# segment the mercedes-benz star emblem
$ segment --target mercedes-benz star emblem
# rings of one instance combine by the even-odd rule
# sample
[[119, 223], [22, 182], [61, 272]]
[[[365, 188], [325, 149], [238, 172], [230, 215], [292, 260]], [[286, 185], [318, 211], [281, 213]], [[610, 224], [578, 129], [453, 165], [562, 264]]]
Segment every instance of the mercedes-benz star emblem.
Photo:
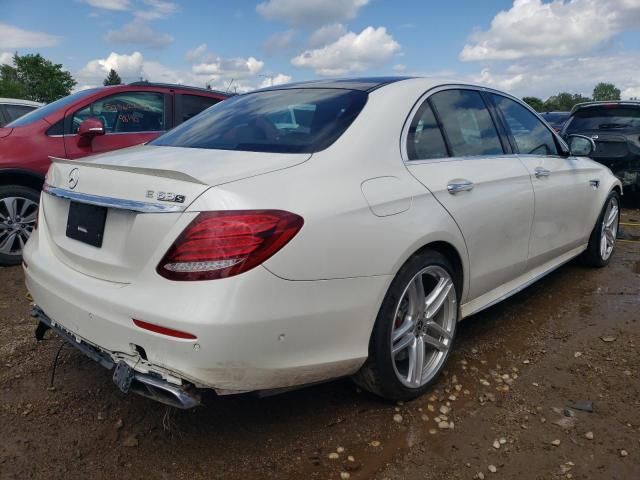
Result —
[[75, 168], [70, 171], [68, 178], [68, 188], [73, 189], [77, 186], [79, 178], [79, 168]]

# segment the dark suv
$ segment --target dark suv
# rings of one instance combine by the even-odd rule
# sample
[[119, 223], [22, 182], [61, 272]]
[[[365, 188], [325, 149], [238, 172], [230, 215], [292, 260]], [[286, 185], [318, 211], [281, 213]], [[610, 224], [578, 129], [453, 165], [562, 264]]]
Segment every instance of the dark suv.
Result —
[[573, 134], [579, 134], [591, 137], [596, 142], [596, 150], [591, 156], [595, 160], [609, 167], [615, 175], [620, 178], [625, 188], [632, 192], [640, 191], [640, 101], [606, 101], [604, 102], [591, 102], [578, 104], [573, 109], [561, 132], [563, 137]]
[[22, 248], [34, 227], [41, 188], [50, 163], [49, 156], [76, 159], [90, 155], [145, 143], [229, 96], [223, 92], [177, 85], [137, 82], [131, 84], [96, 88], [80, 91], [39, 108], [13, 121], [0, 130], [0, 265], [18, 264], [21, 260]]

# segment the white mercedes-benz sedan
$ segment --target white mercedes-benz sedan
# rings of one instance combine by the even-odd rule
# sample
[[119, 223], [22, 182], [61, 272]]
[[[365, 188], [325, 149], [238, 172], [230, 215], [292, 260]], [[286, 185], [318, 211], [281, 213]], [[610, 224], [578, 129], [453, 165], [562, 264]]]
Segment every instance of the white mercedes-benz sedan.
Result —
[[608, 168], [587, 158], [595, 147], [591, 139], [574, 135], [567, 146], [537, 114], [515, 97], [489, 88], [417, 78], [368, 78], [319, 81], [279, 86], [230, 98], [145, 145], [78, 161], [54, 159], [46, 178], [36, 229], [24, 250], [24, 269], [40, 339], [49, 327], [109, 370], [121, 391], [132, 391], [184, 409], [199, 404], [203, 388], [222, 394], [277, 390], [349, 375], [366, 389], [391, 400], [411, 399], [425, 392], [441, 372], [454, 343], [457, 322], [517, 292], [574, 257], [599, 268], [609, 262], [616, 242], [621, 184]]

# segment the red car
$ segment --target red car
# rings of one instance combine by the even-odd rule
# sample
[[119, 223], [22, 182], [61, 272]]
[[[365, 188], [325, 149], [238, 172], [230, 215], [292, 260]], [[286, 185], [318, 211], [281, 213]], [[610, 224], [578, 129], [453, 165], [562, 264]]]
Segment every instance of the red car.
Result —
[[0, 129], [0, 265], [20, 264], [23, 245], [31, 233], [35, 222], [41, 187], [50, 164], [49, 156], [73, 159], [144, 143], [151, 140], [227, 97], [224, 92], [174, 85], [137, 82], [131, 84], [96, 88], [80, 91], [51, 103], [21, 117]]

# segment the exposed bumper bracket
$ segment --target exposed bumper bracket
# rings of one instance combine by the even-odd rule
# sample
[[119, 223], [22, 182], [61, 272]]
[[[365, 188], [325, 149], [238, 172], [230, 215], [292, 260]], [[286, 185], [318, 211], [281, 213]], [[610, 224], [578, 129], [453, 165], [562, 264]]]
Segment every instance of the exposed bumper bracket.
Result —
[[39, 321], [35, 334], [38, 340], [42, 340], [46, 331], [51, 329], [68, 343], [110, 371], [114, 369], [113, 379], [119, 389], [125, 393], [132, 392], [171, 406], [182, 409], [189, 409], [201, 404], [201, 397], [197, 390], [185, 386], [172, 384], [154, 375], [137, 372], [124, 362], [115, 362], [110, 355], [76, 337], [50, 319], [38, 306], [34, 306], [30, 315]]

